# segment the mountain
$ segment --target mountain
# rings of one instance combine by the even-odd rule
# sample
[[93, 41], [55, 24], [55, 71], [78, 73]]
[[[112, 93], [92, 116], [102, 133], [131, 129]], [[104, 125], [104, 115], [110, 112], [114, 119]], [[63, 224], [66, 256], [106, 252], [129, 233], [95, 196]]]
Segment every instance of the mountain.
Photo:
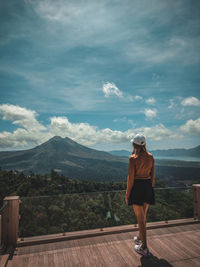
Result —
[[[176, 149], [158, 150], [151, 150], [150, 152], [156, 157], [160, 157], [164, 156], [169, 157], [200, 157], [200, 144], [199, 146], [189, 149]], [[116, 150], [112, 151], [110, 151], [108, 152], [112, 155], [119, 156], [126, 156], [126, 157], [130, 156], [131, 152], [126, 150]]]
[[[49, 173], [53, 170], [70, 178], [75, 178], [80, 180], [101, 181], [126, 181], [128, 172], [128, 157], [131, 153], [127, 151], [127, 157], [121, 157], [113, 155], [106, 152], [95, 150], [81, 145], [68, 138], [62, 138], [58, 136], [55, 136], [46, 142], [31, 149], [18, 151], [4, 151], [0, 152], [0, 168], [3, 170], [15, 170], [22, 171], [26, 174], [32, 172], [43, 175]], [[155, 160], [156, 170], [156, 176], [164, 180], [168, 185], [177, 184], [181, 185], [185, 180], [188, 184], [192, 181], [200, 183], [199, 169], [200, 171], [200, 162], [188, 162], [176, 160], [157, 159]]]
[[34, 148], [26, 150], [0, 152], [0, 168], [8, 170], [15, 170], [22, 171], [27, 174], [31, 172], [41, 174], [50, 173], [52, 169], [71, 178], [85, 179], [90, 180], [110, 180], [114, 179], [116, 180], [121, 179], [128, 170], [128, 163], [127, 159], [112, 155], [106, 152], [95, 150], [81, 145], [69, 138], [62, 138], [59, 136], [55, 136], [46, 142]]
[[171, 156], [176, 157], [174, 156], [181, 157], [200, 157], [200, 144], [199, 146], [189, 149], [175, 149], [159, 150], [155, 150], [151, 151], [154, 155], [155, 156], [169, 156], [167, 157]]

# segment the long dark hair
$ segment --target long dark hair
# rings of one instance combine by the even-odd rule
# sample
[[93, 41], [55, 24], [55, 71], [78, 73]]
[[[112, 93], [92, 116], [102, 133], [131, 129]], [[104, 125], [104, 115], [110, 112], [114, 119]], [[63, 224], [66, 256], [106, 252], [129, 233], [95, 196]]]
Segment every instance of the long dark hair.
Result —
[[146, 147], [146, 145], [138, 145], [134, 143], [133, 144], [133, 150], [132, 154], [134, 154], [138, 155], [143, 152], [147, 152]]

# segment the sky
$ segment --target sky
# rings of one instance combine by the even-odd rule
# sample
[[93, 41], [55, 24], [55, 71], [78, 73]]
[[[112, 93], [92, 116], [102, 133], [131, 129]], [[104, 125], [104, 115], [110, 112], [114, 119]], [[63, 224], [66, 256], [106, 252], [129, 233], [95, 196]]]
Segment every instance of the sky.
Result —
[[195, 0], [122, 0], [97, 0], [74, 1], [66, 0], [10, 0], [0, 2], [0, 150], [4, 151], [28, 149], [36, 146], [48, 140], [54, 136], [68, 137], [81, 144], [93, 148], [106, 151], [123, 149], [132, 150], [130, 140], [138, 132], [145, 135], [148, 149], [191, 148], [200, 145], [200, 2]]

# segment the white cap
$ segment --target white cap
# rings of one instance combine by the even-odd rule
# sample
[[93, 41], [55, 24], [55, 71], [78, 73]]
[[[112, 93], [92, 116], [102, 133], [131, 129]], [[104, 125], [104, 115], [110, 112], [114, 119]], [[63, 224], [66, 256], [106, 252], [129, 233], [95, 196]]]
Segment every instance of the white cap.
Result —
[[135, 136], [132, 140], [131, 138], [131, 142], [136, 144], [139, 145], [145, 145], [146, 143], [145, 136], [141, 134], [139, 134], [135, 135]]

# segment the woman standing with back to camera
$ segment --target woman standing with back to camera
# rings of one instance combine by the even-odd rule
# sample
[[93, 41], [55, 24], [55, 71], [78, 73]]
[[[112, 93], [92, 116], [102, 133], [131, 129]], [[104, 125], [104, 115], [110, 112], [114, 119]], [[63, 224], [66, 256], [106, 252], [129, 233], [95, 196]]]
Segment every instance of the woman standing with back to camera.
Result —
[[146, 141], [144, 135], [138, 134], [131, 140], [134, 149], [132, 154], [129, 158], [129, 171], [127, 179], [126, 200], [126, 205], [133, 205], [133, 209], [136, 216], [139, 228], [139, 235], [134, 237], [135, 247], [135, 251], [145, 256], [151, 255], [147, 246], [146, 229], [146, 216], [149, 204], [155, 205], [154, 185], [155, 181], [155, 174], [154, 159], [152, 154], [147, 152], [146, 147]]

